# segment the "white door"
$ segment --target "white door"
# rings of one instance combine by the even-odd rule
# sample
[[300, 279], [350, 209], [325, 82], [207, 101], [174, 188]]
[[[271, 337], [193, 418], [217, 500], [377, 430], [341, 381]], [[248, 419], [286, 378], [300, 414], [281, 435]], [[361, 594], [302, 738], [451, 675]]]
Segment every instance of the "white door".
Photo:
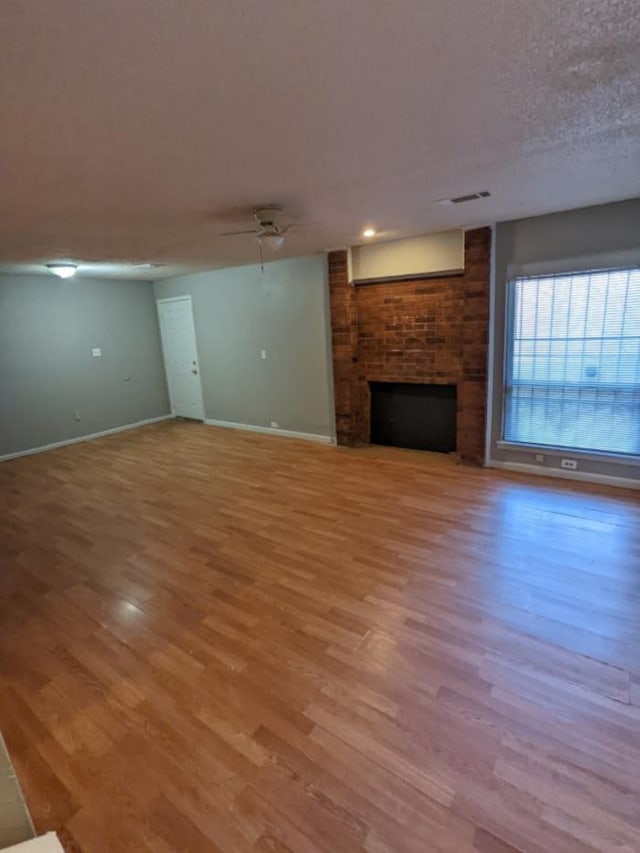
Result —
[[204, 412], [191, 299], [190, 295], [173, 298], [161, 299], [157, 300], [161, 336], [172, 414], [176, 416], [204, 420]]

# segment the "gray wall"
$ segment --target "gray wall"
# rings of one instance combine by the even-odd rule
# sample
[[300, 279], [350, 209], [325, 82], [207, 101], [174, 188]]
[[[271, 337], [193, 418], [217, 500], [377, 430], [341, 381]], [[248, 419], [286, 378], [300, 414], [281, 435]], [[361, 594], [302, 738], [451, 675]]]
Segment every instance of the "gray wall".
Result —
[[[640, 263], [640, 198], [626, 201], [498, 224], [495, 231], [495, 285], [492, 310], [495, 325], [494, 362], [494, 384], [491, 405], [491, 425], [489, 461], [533, 464], [535, 451], [497, 448], [496, 442], [501, 438], [506, 294], [509, 270], [519, 265], [550, 264], [548, 270], [541, 266], [540, 273], [544, 272], [591, 268], [611, 264]], [[591, 474], [640, 480], [640, 469], [638, 465], [575, 457], [579, 459], [579, 471]], [[544, 468], [560, 469], [560, 456], [545, 454]]]
[[[190, 294], [192, 298], [206, 419], [268, 428], [274, 420], [280, 429], [331, 437], [335, 435], [332, 395], [330, 331], [326, 256], [312, 256], [266, 263], [262, 275], [258, 266], [248, 266], [202, 273], [156, 282], [155, 289], [157, 298]], [[267, 360], [261, 360], [260, 351], [267, 350]]]
[[[0, 456], [90, 434], [169, 413], [153, 287], [150, 282], [106, 280], [79, 276], [65, 281], [50, 275], [6, 275], [0, 275]], [[102, 358], [93, 358], [91, 352], [94, 347], [102, 348]], [[74, 409], [80, 412], [80, 421], [74, 419]]]

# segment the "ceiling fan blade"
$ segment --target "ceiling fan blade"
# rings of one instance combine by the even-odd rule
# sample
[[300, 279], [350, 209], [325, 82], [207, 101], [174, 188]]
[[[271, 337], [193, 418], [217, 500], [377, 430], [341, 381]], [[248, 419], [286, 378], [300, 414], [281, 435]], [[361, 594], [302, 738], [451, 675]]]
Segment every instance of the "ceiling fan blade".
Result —
[[259, 233], [259, 229], [247, 229], [249, 230], [244, 230], [229, 232], [221, 232], [219, 236], [227, 237], [228, 236], [234, 236], [248, 234], [255, 234]]

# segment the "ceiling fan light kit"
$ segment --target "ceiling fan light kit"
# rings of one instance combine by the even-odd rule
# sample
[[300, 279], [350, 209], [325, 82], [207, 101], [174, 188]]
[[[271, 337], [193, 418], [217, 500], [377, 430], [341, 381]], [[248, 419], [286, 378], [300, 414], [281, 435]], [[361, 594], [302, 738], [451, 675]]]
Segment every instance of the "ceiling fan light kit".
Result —
[[261, 234], [258, 238], [263, 247], [264, 248], [274, 252], [278, 251], [282, 246], [284, 242], [284, 237], [282, 234], [275, 232]]
[[233, 236], [249, 234], [255, 235], [257, 243], [261, 271], [264, 272], [262, 252], [266, 250], [273, 253], [278, 251], [283, 246], [286, 234], [292, 226], [292, 222], [282, 226], [277, 220], [282, 214], [282, 206], [274, 204], [270, 204], [254, 208], [252, 213], [256, 224], [255, 228], [231, 232], [225, 232], [220, 236]]
[[284, 241], [284, 236], [292, 226], [292, 222], [282, 226], [277, 219], [282, 216], [282, 209], [280, 205], [271, 204], [254, 208], [252, 214], [256, 224], [254, 228], [228, 232], [223, 232], [221, 236], [235, 236], [249, 234], [253, 234], [266, 248], [279, 249]]

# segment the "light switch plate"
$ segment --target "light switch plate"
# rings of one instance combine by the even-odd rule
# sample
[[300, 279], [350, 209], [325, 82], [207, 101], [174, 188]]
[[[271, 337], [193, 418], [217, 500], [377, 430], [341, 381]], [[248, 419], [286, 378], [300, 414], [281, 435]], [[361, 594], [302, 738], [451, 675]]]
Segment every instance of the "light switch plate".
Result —
[[92, 349], [92, 356], [95, 357], [101, 357], [102, 353], [101, 348], [97, 347], [96, 347]]

